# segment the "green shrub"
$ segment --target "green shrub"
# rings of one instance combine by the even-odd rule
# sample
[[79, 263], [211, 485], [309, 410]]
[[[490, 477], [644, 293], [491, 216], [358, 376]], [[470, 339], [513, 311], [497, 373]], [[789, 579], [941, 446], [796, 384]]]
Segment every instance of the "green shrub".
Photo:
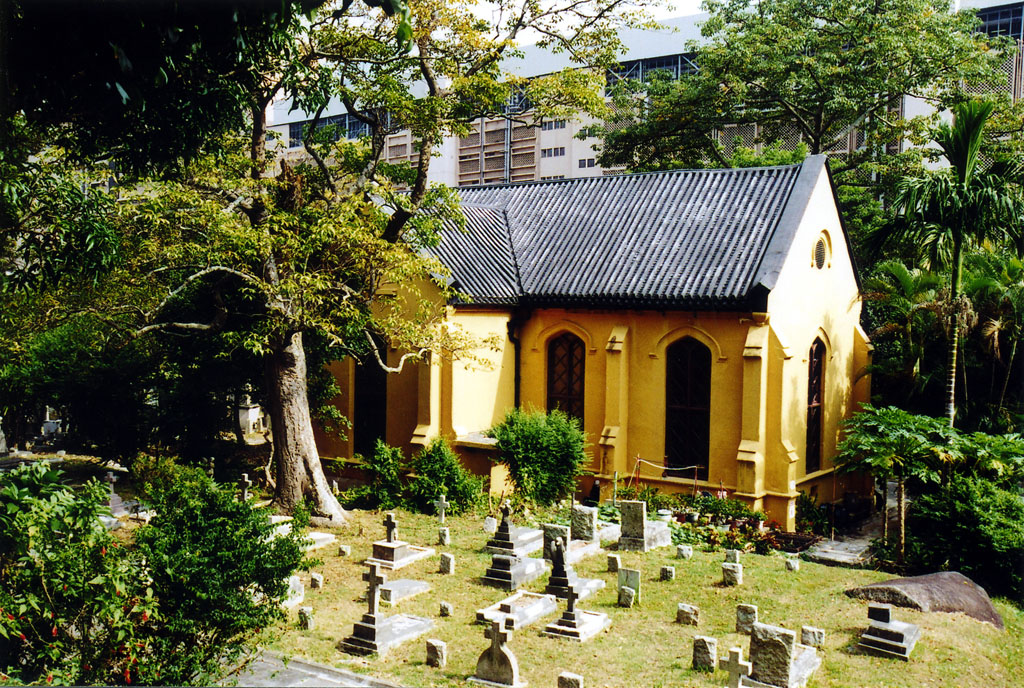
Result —
[[27, 683], [53, 682], [84, 685], [121, 684], [138, 679], [137, 661], [153, 652], [144, 623], [156, 622], [155, 601], [145, 583], [145, 566], [139, 553], [121, 545], [98, 519], [101, 514], [108, 514], [106, 486], [93, 479], [77, 492], [61, 483], [61, 474], [44, 463], [25, 465], [0, 476], [0, 671], [15, 681]]
[[139, 530], [136, 539], [140, 552], [147, 560], [161, 620], [146, 629], [153, 654], [160, 660], [154, 668], [139, 662], [140, 681], [173, 685], [210, 684], [229, 666], [251, 650], [252, 640], [266, 627], [284, 617], [280, 605], [287, 592], [287, 579], [299, 566], [305, 566], [302, 543], [309, 516], [301, 509], [294, 516], [290, 534], [276, 537], [267, 512], [235, 499], [233, 486], [219, 486], [198, 469], [180, 468], [170, 482], [146, 486], [155, 515], [149, 524]]
[[475, 477], [464, 467], [456, 454], [443, 438], [436, 438], [413, 457], [411, 468], [416, 477], [409, 486], [408, 494], [411, 506], [424, 513], [435, 513], [434, 501], [442, 494], [446, 495], [446, 499], [450, 504], [449, 513], [456, 514], [472, 508], [480, 501], [483, 484], [482, 478]]
[[1020, 494], [1002, 489], [985, 480], [954, 476], [950, 483], [933, 493], [920, 496], [912, 505], [908, 541], [908, 564], [922, 571], [949, 570], [959, 571], [984, 587], [991, 594], [1005, 595], [1024, 602], [1024, 503]]
[[302, 561], [301, 541], [302, 517], [289, 536], [274, 539], [267, 513], [233, 498], [233, 489], [219, 487], [198, 470], [176, 470], [166, 482], [147, 488], [156, 514], [149, 525], [138, 529], [135, 540], [108, 532], [98, 518], [106, 512], [107, 487], [93, 480], [77, 491], [61, 483], [61, 474], [40, 462], [0, 475], [0, 652], [0, 669], [14, 682], [107, 685], [134, 683], [174, 685], [211, 684], [243, 654], [251, 650], [253, 636], [283, 616], [280, 604], [286, 592], [285, 580]]
[[368, 509], [391, 509], [401, 505], [403, 489], [401, 473], [404, 456], [401, 449], [391, 447], [378, 438], [372, 456], [364, 458], [362, 466], [367, 483], [342, 493], [341, 500], [346, 507]]
[[550, 505], [572, 492], [587, 460], [585, 434], [580, 428], [579, 421], [558, 410], [548, 413], [510, 409], [502, 423], [489, 430], [489, 435], [496, 439], [500, 462], [507, 466], [510, 477], [518, 492], [541, 505]]
[[805, 492], [800, 492], [797, 497], [796, 512], [796, 531], [801, 532], [807, 532], [825, 536], [829, 529], [828, 515], [818, 506], [817, 499]]

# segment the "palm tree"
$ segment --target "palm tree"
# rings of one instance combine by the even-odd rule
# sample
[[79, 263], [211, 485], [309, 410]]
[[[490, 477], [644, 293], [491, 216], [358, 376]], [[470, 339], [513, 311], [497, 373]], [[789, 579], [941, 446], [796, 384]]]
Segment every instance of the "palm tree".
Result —
[[920, 177], [903, 179], [898, 185], [895, 202], [897, 233], [920, 247], [933, 249], [933, 255], [940, 256], [948, 250], [951, 274], [949, 301], [951, 316], [946, 375], [945, 415], [952, 427], [955, 417], [955, 390], [959, 332], [961, 325], [961, 278], [964, 249], [968, 245], [980, 245], [987, 240], [1006, 234], [1018, 215], [1019, 191], [1016, 184], [1023, 176], [1020, 161], [998, 161], [985, 169], [979, 154], [986, 124], [994, 105], [987, 101], [968, 101], [953, 107], [954, 124], [940, 124], [932, 136], [951, 166]]

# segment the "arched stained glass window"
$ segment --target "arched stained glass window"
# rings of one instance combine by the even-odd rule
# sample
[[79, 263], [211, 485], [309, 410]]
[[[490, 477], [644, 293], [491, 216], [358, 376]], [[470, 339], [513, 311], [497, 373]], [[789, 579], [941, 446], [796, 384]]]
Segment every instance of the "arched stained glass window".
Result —
[[565, 332], [551, 339], [548, 344], [547, 354], [548, 358], [547, 377], [547, 410], [560, 409], [568, 415], [576, 418], [583, 422], [584, 412], [584, 403], [585, 345], [580, 338], [569, 332]]
[[689, 336], [672, 343], [667, 349], [666, 390], [665, 460], [668, 467], [682, 467], [697, 466], [697, 478], [707, 480], [709, 464], [710, 432], [711, 352], [705, 345]]

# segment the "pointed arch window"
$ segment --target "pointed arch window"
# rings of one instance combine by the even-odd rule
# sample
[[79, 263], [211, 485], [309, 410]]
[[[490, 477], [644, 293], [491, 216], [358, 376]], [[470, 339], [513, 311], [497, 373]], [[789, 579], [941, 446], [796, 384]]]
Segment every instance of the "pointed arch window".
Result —
[[820, 470], [822, 447], [824, 375], [826, 348], [821, 339], [816, 339], [812, 345], [809, 354], [809, 366], [807, 408], [807, 428], [805, 462], [805, 473], [809, 474]]
[[692, 337], [684, 337], [667, 348], [666, 392], [665, 460], [668, 467], [682, 467], [697, 466], [697, 478], [706, 480], [708, 476], [710, 435], [711, 352], [707, 347]]
[[580, 338], [569, 332], [565, 332], [549, 340], [547, 351], [547, 410], [560, 409], [568, 415], [576, 418], [583, 422], [584, 412], [584, 403], [585, 345]]

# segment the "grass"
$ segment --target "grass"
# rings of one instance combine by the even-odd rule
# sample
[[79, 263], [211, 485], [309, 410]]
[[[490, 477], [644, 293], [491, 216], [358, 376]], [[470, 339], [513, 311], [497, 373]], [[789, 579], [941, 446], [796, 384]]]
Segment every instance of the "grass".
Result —
[[[623, 566], [642, 570], [642, 605], [629, 610], [616, 607], [616, 575], [607, 572], [606, 556], [588, 558], [573, 567], [581, 575], [606, 580], [606, 588], [580, 603], [580, 608], [610, 614], [611, 627], [583, 645], [541, 636], [542, 627], [556, 618], [555, 614], [515, 633], [509, 645], [518, 659], [522, 679], [537, 687], [553, 685], [562, 670], [581, 674], [589, 686], [722, 686], [726, 673], [704, 674], [690, 670], [693, 635], [717, 637], [719, 656], [727, 655], [729, 647], [749, 648], [749, 639], [734, 632], [736, 604], [757, 604], [761, 621], [798, 630], [806, 624], [827, 630], [822, 664], [808, 686], [986, 686], [1018, 685], [1024, 672], [1024, 611], [1002, 599], [994, 601], [1007, 626], [1004, 632], [960, 614], [923, 613], [897, 608], [895, 618], [920, 625], [923, 633], [909, 663], [862, 654], [853, 649], [867, 623], [866, 602], [843, 595], [845, 589], [892, 577], [884, 572], [830, 568], [803, 561], [799, 572], [786, 572], [783, 557], [743, 554], [744, 586], [736, 588], [720, 587], [722, 552], [695, 552], [692, 561], [675, 560], [673, 547], [642, 553], [621, 552]], [[336, 532], [341, 542], [352, 545], [352, 557], [338, 557], [336, 544], [313, 553], [324, 561], [312, 570], [325, 574], [325, 589], [312, 590], [306, 573], [306, 605], [313, 606], [317, 627], [309, 632], [298, 629], [296, 610], [278, 630], [281, 636], [270, 647], [285, 654], [389, 680], [408, 686], [461, 686], [474, 672], [478, 656], [490, 643], [483, 637], [484, 625], [474, 624], [476, 610], [503, 599], [508, 593], [479, 583], [491, 557], [481, 552], [489, 536], [482, 531], [480, 514], [448, 518], [453, 545], [437, 548], [437, 518], [397, 510], [400, 539], [456, 555], [456, 575], [440, 576], [436, 554], [389, 575], [387, 579], [412, 578], [428, 581], [433, 589], [385, 610], [430, 617], [436, 623], [432, 631], [391, 651], [386, 657], [355, 658], [336, 649], [336, 643], [352, 632], [352, 625], [366, 610], [361, 561], [369, 556], [372, 541], [384, 538], [383, 513], [352, 511], [350, 523]], [[425, 666], [425, 638], [438, 638], [448, 643], [448, 666], [441, 670]], [[674, 624], [676, 606], [680, 601], [700, 606], [699, 627]], [[661, 565], [676, 565], [677, 578], [670, 582], [657, 581]], [[455, 605], [453, 617], [440, 618], [437, 611], [441, 600]], [[543, 592], [545, 575], [524, 589]]]

